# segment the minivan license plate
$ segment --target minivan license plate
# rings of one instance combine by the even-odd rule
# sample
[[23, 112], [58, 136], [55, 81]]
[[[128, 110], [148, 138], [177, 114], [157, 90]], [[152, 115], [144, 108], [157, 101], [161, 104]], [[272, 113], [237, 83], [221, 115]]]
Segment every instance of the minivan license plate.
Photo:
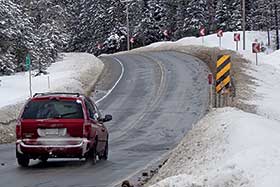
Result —
[[45, 129], [45, 134], [46, 136], [51, 135], [59, 135], [59, 129]]
[[37, 131], [39, 136], [41, 137], [52, 136], [66, 136], [66, 132], [67, 132], [66, 128], [53, 128], [43, 129], [39, 128]]

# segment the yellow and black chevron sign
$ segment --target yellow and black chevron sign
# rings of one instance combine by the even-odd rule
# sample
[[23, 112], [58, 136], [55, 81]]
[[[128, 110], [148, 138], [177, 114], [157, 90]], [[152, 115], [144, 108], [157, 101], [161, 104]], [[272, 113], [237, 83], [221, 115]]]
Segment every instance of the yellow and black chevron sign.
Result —
[[216, 70], [217, 68], [216, 75], [216, 92], [219, 93], [224, 89], [222, 88], [227, 88], [227, 90], [230, 86], [231, 79], [230, 75], [231, 63], [230, 55], [222, 55], [218, 60], [216, 64]]

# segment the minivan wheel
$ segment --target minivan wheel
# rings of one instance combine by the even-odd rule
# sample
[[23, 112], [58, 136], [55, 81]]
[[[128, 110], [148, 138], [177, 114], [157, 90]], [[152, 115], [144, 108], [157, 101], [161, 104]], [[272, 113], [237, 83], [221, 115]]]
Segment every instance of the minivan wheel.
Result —
[[101, 156], [99, 156], [99, 159], [102, 160], [107, 160], [108, 158], [108, 142], [107, 140], [105, 147], [105, 149]]
[[96, 164], [96, 158], [97, 154], [96, 150], [96, 146], [93, 146], [91, 150], [89, 151], [87, 155], [86, 160], [92, 162], [92, 164]]
[[30, 160], [28, 157], [28, 156], [21, 154], [17, 154], [17, 161], [20, 166], [24, 167], [28, 167]]

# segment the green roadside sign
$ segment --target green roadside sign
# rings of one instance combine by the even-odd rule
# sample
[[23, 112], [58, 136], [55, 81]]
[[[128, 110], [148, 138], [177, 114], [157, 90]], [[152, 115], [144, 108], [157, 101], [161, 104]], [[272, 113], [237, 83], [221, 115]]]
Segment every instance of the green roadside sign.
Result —
[[30, 54], [27, 54], [26, 59], [26, 70], [27, 72], [30, 68], [31, 61], [30, 56]]

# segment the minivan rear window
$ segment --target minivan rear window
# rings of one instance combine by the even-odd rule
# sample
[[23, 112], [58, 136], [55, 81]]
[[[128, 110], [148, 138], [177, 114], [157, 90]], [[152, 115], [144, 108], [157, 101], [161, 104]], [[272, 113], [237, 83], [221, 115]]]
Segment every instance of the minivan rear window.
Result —
[[58, 119], [82, 119], [84, 118], [81, 103], [80, 101], [72, 100], [71, 101], [67, 100], [31, 100], [25, 107], [21, 118], [24, 119], [53, 119], [51, 118]]

